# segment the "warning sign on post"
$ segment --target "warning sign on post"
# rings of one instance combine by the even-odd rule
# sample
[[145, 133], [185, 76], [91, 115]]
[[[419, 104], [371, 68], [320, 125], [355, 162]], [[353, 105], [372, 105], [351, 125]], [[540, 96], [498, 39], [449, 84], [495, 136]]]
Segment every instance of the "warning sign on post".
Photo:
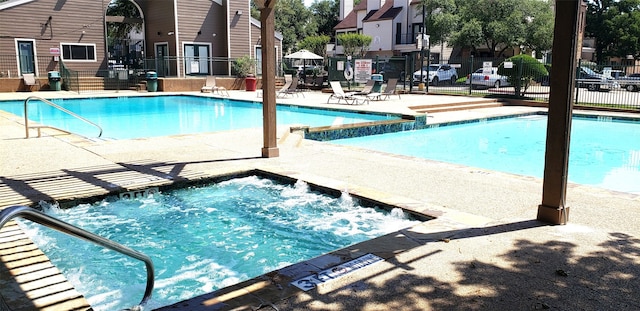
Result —
[[372, 60], [370, 59], [358, 59], [356, 60], [355, 61], [355, 66], [354, 71], [355, 81], [359, 83], [364, 83], [371, 79], [372, 64]]
[[487, 75], [491, 74], [492, 72], [492, 62], [488, 61], [489, 62], [483, 62], [483, 67], [482, 74]]

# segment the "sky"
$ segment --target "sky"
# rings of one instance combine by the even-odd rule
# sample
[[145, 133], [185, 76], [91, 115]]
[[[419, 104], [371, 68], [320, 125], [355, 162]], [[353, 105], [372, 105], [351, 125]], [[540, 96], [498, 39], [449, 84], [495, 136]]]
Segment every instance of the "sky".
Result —
[[304, 3], [306, 7], [308, 7], [312, 4], [314, 0], [304, 0]]

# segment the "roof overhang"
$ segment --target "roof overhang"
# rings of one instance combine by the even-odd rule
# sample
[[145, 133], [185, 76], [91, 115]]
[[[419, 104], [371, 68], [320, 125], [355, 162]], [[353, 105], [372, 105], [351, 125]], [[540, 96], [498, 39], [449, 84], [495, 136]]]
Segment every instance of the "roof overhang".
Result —
[[0, 10], [8, 9], [9, 8], [24, 4], [35, 1], [37, 0], [10, 0], [8, 1], [7, 1], [0, 3]]

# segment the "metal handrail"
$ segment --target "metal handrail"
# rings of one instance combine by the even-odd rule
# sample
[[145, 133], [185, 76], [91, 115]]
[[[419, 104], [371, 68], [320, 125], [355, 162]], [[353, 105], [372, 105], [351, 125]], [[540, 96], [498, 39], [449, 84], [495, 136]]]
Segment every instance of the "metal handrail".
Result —
[[0, 211], [0, 229], [10, 220], [16, 217], [20, 217], [45, 226], [58, 231], [93, 243], [99, 245], [144, 262], [146, 267], [147, 275], [147, 282], [144, 295], [139, 305], [144, 305], [151, 297], [154, 286], [154, 266], [149, 256], [92, 233], [50, 216], [32, 208], [25, 206], [12, 206]]
[[99, 129], [99, 133], [98, 137], [101, 137], [103, 130], [100, 126], [80, 116], [75, 113], [68, 110], [50, 101], [40, 97], [36, 96], [29, 96], [24, 102], [24, 116], [25, 122], [26, 138], [29, 138], [28, 114], [27, 103], [28, 105], [29, 100], [37, 99], [47, 104], [76, 118], [87, 123], [96, 127]]

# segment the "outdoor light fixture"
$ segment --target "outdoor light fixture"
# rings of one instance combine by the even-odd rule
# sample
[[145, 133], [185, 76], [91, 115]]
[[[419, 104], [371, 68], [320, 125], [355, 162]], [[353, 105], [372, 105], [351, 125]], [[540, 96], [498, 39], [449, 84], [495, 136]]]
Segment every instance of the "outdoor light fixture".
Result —
[[166, 34], [170, 36], [174, 35], [174, 33], [175, 32], [171, 31]]

